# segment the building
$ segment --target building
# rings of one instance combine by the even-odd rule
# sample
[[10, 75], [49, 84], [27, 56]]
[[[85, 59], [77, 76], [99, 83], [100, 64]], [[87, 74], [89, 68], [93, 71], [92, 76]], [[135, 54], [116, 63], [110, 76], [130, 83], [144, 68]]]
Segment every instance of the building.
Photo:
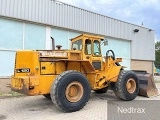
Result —
[[63, 3], [52, 0], [0, 0], [0, 76], [9, 76], [13, 74], [15, 58], [15, 50], [34, 49], [51, 49], [51, 41], [50, 36], [54, 37], [55, 41], [55, 44], [61, 44], [63, 49], [69, 48], [69, 39], [83, 33], [87, 33], [92, 34], [104, 36], [108, 41], [108, 45], [102, 47], [102, 52], [104, 56], [107, 50], [112, 49], [115, 53], [117, 57], [122, 57], [123, 59], [122, 65], [126, 66], [126, 69], [139, 70], [146, 70], [151, 73], [153, 72], [153, 61], [155, 60], [154, 39], [155, 34], [153, 30], [129, 23], [112, 18], [99, 14], [76, 7]]

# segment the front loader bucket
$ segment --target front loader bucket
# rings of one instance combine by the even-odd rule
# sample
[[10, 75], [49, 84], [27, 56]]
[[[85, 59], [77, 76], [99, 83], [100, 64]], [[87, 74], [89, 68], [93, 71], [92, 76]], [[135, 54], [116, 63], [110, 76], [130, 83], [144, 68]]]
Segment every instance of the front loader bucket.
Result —
[[142, 96], [147, 97], [151, 97], [159, 95], [158, 90], [156, 87], [154, 80], [154, 79], [153, 75], [148, 73], [145, 71], [133, 71], [136, 73], [139, 80], [139, 95]]

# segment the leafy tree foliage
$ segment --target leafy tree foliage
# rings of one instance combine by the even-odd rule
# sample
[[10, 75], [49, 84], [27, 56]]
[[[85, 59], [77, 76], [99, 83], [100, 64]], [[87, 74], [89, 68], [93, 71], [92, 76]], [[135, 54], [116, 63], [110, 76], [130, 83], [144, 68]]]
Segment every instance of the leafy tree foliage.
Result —
[[160, 50], [160, 41], [157, 41], [155, 44], [155, 48], [156, 50]]
[[156, 66], [160, 65], [160, 41], [157, 41], [155, 44], [155, 52], [156, 56], [155, 65]]

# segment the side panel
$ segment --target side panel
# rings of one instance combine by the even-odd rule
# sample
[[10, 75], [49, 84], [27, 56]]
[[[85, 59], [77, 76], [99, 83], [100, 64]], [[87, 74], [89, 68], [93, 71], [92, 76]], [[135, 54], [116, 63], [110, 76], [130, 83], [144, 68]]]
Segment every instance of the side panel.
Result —
[[27, 72], [19, 71], [21, 72], [15, 72], [15, 76], [27, 76], [31, 74], [34, 75], [38, 75], [40, 73], [39, 70], [39, 65], [40, 67], [38, 60], [38, 52], [34, 51], [17, 51], [16, 56], [16, 62], [15, 67], [16, 71], [20, 69], [29, 69], [29, 71]]
[[[68, 70], [74, 70], [81, 71], [85, 76], [86, 74], [92, 88], [94, 87], [95, 79], [94, 72], [93, 74], [94, 69], [93, 68], [89, 63], [88, 61], [83, 62], [76, 61], [78, 62], [66, 61], [61, 61], [59, 62], [41, 62], [41, 75], [40, 73], [27, 75], [29, 73], [16, 73], [15, 76], [12, 77], [12, 90], [23, 93], [24, 94], [33, 95], [37, 95], [50, 93], [50, 90], [52, 85], [58, 74], [60, 74], [65, 71]], [[25, 68], [29, 66], [31, 62], [31, 60], [33, 64], [33, 58], [32, 58], [28, 61], [23, 62], [23, 60], [19, 61], [19, 62], [21, 64], [17, 65], [17, 67], [21, 66], [25, 66]], [[31, 73], [36, 66], [38, 66], [35, 64], [30, 65], [34, 68], [31, 69]], [[32, 55], [31, 53], [27, 53], [28, 55]], [[55, 73], [57, 75], [54, 75], [54, 71]], [[85, 73], [88, 72], [89, 74]], [[43, 71], [42, 69], [43, 66]]]
[[74, 70], [81, 71], [82, 70], [81, 65], [81, 63], [79, 62], [68, 62], [67, 67], [68, 70]]
[[55, 63], [53, 62], [42, 62], [40, 63], [41, 71], [41, 75], [49, 75], [56, 74], [56, 72], [55, 69], [56, 71], [55, 67]]
[[64, 71], [66, 71], [66, 66], [64, 62], [40, 62], [40, 74], [43, 75], [55, 75], [60, 74]]
[[31, 95], [35, 95], [44, 94], [50, 93], [50, 90], [53, 83], [56, 77], [56, 75], [42, 75], [41, 77], [40, 75], [39, 81], [39, 85], [34, 87], [34, 89], [29, 91], [30, 96]]

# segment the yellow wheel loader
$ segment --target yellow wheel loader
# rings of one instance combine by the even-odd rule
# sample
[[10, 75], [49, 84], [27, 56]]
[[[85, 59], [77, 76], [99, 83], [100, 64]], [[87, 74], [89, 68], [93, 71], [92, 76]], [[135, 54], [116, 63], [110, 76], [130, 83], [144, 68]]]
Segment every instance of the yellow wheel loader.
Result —
[[84, 34], [71, 39], [71, 50], [65, 50], [61, 49], [62, 46], [58, 45], [56, 51], [53, 46], [53, 50], [34, 50], [16, 51], [15, 70], [11, 80], [11, 89], [14, 91], [29, 95], [44, 95], [44, 97], [52, 99], [53, 103], [60, 109], [67, 112], [71, 112], [79, 110], [85, 106], [88, 101], [90, 96], [91, 90], [95, 91], [97, 93], [104, 93], [108, 90], [109, 86], [114, 92], [117, 97], [123, 100], [129, 101], [135, 99], [139, 92], [140, 82], [141, 78], [145, 78], [142, 76], [137, 76], [136, 72], [130, 71], [125, 71], [121, 65], [118, 63], [122, 61], [122, 58], [115, 58], [115, 53], [111, 50], [106, 51], [106, 56], [103, 58], [101, 50], [101, 45], [106, 43], [103, 37]]

